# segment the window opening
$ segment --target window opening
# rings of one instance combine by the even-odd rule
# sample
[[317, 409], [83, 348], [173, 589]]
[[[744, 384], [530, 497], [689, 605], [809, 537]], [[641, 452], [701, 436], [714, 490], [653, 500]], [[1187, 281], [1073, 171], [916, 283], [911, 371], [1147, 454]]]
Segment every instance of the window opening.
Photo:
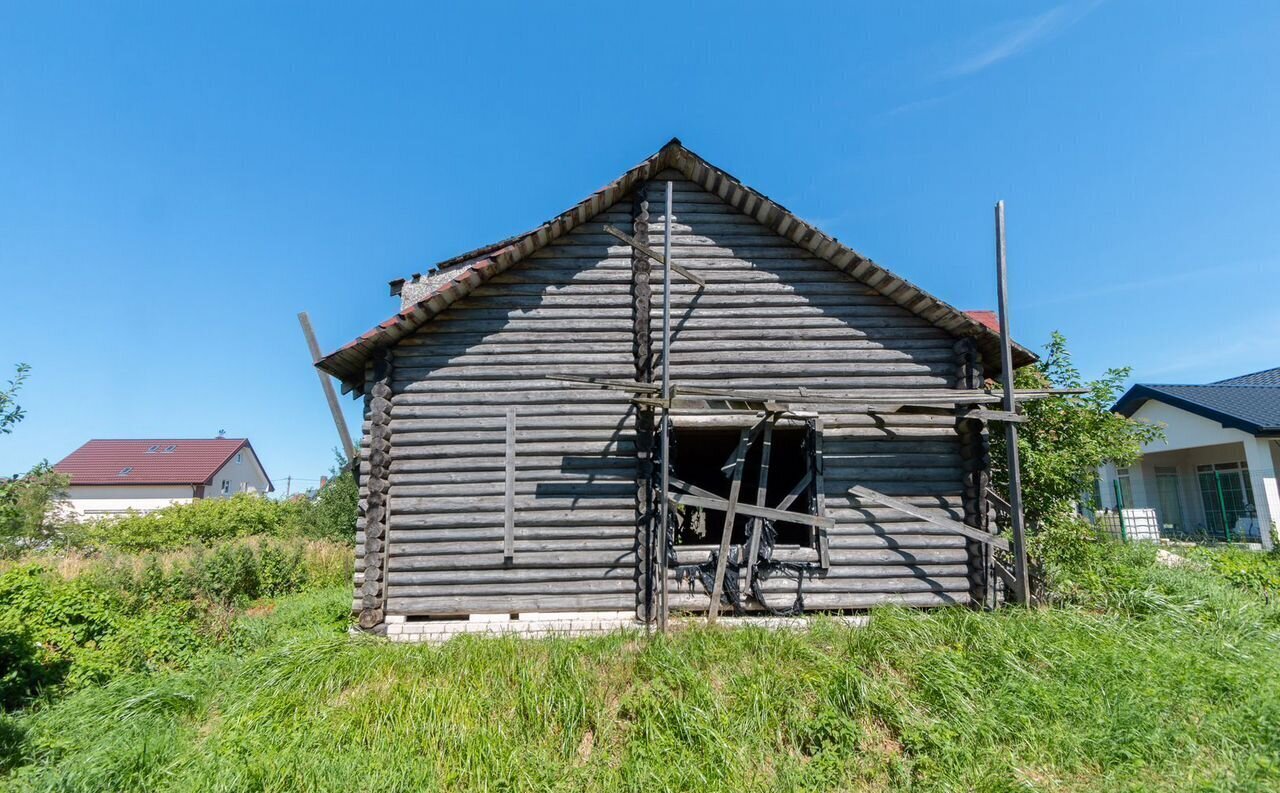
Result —
[[[741, 429], [678, 427], [672, 429], [672, 476], [727, 500], [732, 483], [721, 467], [735, 452], [740, 439]], [[776, 507], [809, 470], [813, 453], [807, 429], [776, 427], [773, 432], [766, 502], [767, 507]], [[684, 508], [675, 531], [675, 546], [719, 545], [724, 527], [725, 512]], [[745, 457], [739, 504], [755, 504], [763, 445], [756, 441]], [[778, 546], [814, 547], [814, 533], [810, 526], [777, 520], [773, 525]], [[739, 513], [735, 516], [731, 544], [740, 545], [747, 541], [751, 517]], [[788, 507], [788, 511], [812, 514], [814, 500], [811, 486]]]

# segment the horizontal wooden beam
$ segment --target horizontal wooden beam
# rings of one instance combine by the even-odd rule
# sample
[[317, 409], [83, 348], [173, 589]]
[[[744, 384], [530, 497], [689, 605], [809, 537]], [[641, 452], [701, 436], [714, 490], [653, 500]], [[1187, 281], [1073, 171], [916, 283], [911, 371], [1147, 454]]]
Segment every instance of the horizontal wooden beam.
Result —
[[[660, 266], [664, 264], [663, 256], [646, 245], [616, 228], [606, 224], [603, 229], [608, 233], [651, 259]], [[701, 287], [706, 287], [706, 281], [682, 266], [673, 261], [670, 264], [672, 270]]]
[[[835, 527], [834, 519], [803, 513], [793, 512], [738, 503], [734, 512], [748, 516], [764, 518], [775, 521], [794, 523], [831, 529]], [[700, 496], [682, 493], [670, 493], [670, 500], [682, 506], [727, 511], [729, 504], [728, 500], [718, 497]]]
[[866, 487], [858, 485], [851, 488], [847, 491], [861, 499], [878, 503], [934, 525], [1007, 551], [1010, 547], [1007, 540], [951, 519], [934, 515], [924, 510]]
[[971, 409], [963, 413], [959, 418], [968, 419], [974, 419], [988, 421], [998, 421], [1014, 423], [1024, 423], [1026, 420], [1026, 416], [1016, 413], [1002, 410], [982, 409]]

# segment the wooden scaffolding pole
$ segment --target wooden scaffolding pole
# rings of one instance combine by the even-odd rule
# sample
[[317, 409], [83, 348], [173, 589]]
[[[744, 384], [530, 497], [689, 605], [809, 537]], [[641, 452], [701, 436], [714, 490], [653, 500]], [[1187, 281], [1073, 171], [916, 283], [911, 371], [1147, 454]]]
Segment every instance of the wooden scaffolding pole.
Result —
[[[349, 466], [358, 465], [355, 448], [340, 407], [337, 395], [327, 373], [317, 368], [316, 370], [323, 390]], [[321, 352], [307, 312], [303, 311], [297, 315], [309, 348], [313, 365], [321, 359]]]
[[[1014, 601], [1029, 606], [1031, 601], [1026, 550], [1018, 442], [1018, 423], [1006, 421], [1005, 426], [1009, 476], [1009, 499], [1014, 582], [1011, 594]], [[1001, 199], [995, 206], [996, 260], [1004, 410], [1010, 413], [1016, 412], [1008, 298], [1004, 203]]]
[[661, 397], [665, 404], [662, 410], [661, 435], [661, 466], [660, 520], [657, 563], [660, 580], [658, 626], [660, 632], [665, 633], [667, 629], [669, 610], [669, 588], [667, 564], [668, 553], [667, 540], [670, 512], [669, 498], [671, 465], [670, 456], [670, 398], [671, 292], [671, 235], [673, 204], [673, 182], [667, 181], [665, 191], [664, 235], [663, 254], [663, 303], [662, 326], [663, 340], [661, 371]]

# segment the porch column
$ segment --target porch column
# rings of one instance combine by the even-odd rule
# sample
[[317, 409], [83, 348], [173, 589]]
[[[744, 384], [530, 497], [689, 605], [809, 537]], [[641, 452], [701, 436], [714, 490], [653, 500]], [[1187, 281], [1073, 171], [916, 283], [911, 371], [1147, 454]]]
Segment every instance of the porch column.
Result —
[[1262, 547], [1267, 550], [1271, 550], [1273, 546], [1271, 532], [1272, 522], [1280, 519], [1280, 489], [1277, 485], [1276, 468], [1271, 452], [1271, 439], [1248, 438], [1243, 444], [1250, 476], [1253, 502], [1255, 506], [1259, 525]]

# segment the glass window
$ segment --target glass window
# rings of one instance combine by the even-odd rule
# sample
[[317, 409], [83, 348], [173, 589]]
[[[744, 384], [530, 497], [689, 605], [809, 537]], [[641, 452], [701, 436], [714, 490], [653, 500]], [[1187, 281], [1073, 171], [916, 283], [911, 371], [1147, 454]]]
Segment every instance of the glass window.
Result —
[[1209, 535], [1215, 538], [1229, 541], [1242, 539], [1237, 536], [1237, 525], [1242, 519], [1252, 517], [1254, 513], [1249, 485], [1247, 464], [1230, 462], [1197, 466], [1197, 478], [1204, 507], [1204, 521]]
[[1133, 502], [1132, 487], [1128, 468], [1117, 468], [1117, 484], [1121, 503], [1117, 504], [1117, 508], [1129, 509], [1134, 507]]

